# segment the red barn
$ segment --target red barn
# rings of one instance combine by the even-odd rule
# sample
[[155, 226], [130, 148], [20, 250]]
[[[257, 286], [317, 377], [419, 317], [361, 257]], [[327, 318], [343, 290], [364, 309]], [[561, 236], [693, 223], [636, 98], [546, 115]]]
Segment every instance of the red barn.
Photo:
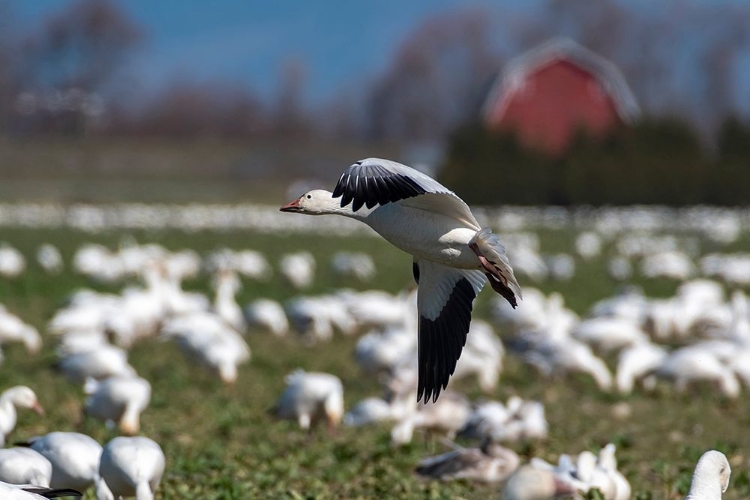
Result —
[[632, 122], [639, 114], [639, 108], [622, 74], [614, 64], [569, 39], [553, 39], [509, 62], [495, 84], [484, 105], [483, 112], [485, 122], [488, 126], [501, 130], [513, 130], [525, 145], [542, 149], [556, 155], [564, 152], [577, 131], [582, 128], [592, 135], [601, 135], [615, 127]]

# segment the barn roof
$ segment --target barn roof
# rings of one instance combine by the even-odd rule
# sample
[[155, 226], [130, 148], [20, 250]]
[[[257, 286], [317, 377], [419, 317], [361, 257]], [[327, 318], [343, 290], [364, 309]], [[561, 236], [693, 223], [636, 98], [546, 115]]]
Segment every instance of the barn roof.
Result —
[[503, 70], [496, 80], [483, 106], [483, 116], [488, 117], [497, 104], [497, 100], [502, 100], [501, 107], [505, 108], [511, 95], [521, 87], [530, 74], [554, 60], [563, 59], [571, 62], [594, 75], [602, 86], [613, 99], [619, 116], [626, 123], [632, 123], [640, 114], [640, 109], [632, 92], [627, 84], [623, 75], [615, 64], [568, 38], [553, 38], [539, 46], [526, 52], [507, 63]]

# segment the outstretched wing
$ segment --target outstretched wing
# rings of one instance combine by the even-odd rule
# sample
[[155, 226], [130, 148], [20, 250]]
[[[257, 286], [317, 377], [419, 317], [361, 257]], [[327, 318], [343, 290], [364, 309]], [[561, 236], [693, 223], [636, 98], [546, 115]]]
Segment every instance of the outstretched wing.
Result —
[[470, 325], [473, 302], [485, 282], [485, 276], [481, 271], [461, 270], [422, 260], [417, 260], [419, 280], [418, 297], [419, 330], [418, 339], [418, 402], [424, 397], [426, 402], [432, 398], [434, 402], [447, 385], [462, 351]]
[[450, 190], [428, 176], [407, 166], [388, 160], [376, 158], [368, 158], [357, 162], [346, 169], [340, 178], [332, 194], [333, 198], [341, 197], [341, 208], [352, 203], [352, 211], [356, 212], [364, 206], [369, 209], [391, 203], [399, 202], [412, 207], [439, 213], [459, 219], [471, 226], [479, 227], [468, 206]]

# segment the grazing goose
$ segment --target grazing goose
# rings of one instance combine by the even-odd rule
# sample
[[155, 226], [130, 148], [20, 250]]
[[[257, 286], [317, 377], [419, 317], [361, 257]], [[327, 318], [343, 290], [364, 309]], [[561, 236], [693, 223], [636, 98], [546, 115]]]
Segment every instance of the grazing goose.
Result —
[[449, 439], [453, 439], [471, 415], [471, 407], [467, 398], [461, 394], [447, 390], [442, 399], [428, 404], [411, 407], [409, 412], [391, 429], [391, 441], [393, 445], [398, 446], [408, 443], [412, 440], [414, 429], [422, 428], [432, 432], [442, 433]]
[[23, 485], [30, 485], [42, 487], [50, 487], [50, 481], [52, 474], [52, 466], [48, 459], [32, 449], [21, 447], [13, 447], [0, 449], [0, 481], [12, 484]]
[[308, 430], [312, 423], [319, 418], [325, 418], [331, 431], [341, 422], [344, 412], [343, 387], [339, 377], [324, 373], [307, 373], [303, 370], [299, 369], [286, 376], [287, 387], [279, 399], [275, 408], [276, 415], [280, 418], [285, 419], [296, 420], [302, 429]]
[[332, 193], [324, 190], [313, 190], [281, 207], [282, 211], [314, 215], [337, 214], [362, 221], [398, 248], [414, 255], [413, 274], [421, 290], [418, 297], [419, 325], [418, 379], [417, 400], [436, 400], [452, 374], [466, 340], [474, 300], [488, 278], [493, 289], [515, 306], [521, 297], [521, 291], [505, 254], [505, 249], [489, 228], [482, 229], [466, 204], [452, 192], [431, 178], [402, 164], [377, 158], [370, 158], [357, 162], [345, 170]]
[[29, 353], [36, 353], [42, 348], [42, 340], [38, 332], [34, 327], [23, 322], [21, 319], [7, 311], [4, 306], [0, 305], [0, 345], [10, 342], [22, 342]]
[[36, 256], [38, 264], [49, 274], [59, 274], [62, 270], [64, 265], [62, 257], [59, 250], [53, 244], [45, 243], [38, 248]]
[[148, 406], [151, 395], [151, 387], [148, 381], [140, 377], [135, 376], [131, 377], [111, 377], [101, 381], [91, 379], [86, 382], [85, 391], [88, 396], [85, 402], [85, 413], [105, 422], [110, 426], [116, 421], [124, 434], [133, 435], [139, 433], [140, 423], [140, 413]]
[[704, 453], [699, 460], [694, 471], [690, 489], [685, 500], [720, 500], [723, 494], [728, 488], [731, 472], [731, 468], [725, 455], [717, 450], [711, 450]]
[[31, 438], [28, 443], [29, 447], [45, 457], [52, 464], [52, 474], [48, 485], [54, 488], [69, 488], [83, 492], [93, 485], [98, 475], [98, 470], [102, 447], [97, 441], [86, 435], [73, 432], [52, 432], [45, 435]]
[[98, 345], [94, 342], [90, 342], [87, 350], [66, 355], [59, 361], [57, 365], [71, 382], [81, 384], [90, 378], [99, 380], [114, 376], [135, 376], [137, 371], [128, 363], [126, 351], [110, 344]]
[[289, 329], [289, 322], [282, 306], [276, 301], [269, 299], [262, 298], [254, 301], [246, 306], [244, 312], [246, 321], [250, 327], [267, 331], [278, 337], [285, 336]]
[[519, 467], [519, 457], [515, 452], [498, 444], [487, 441], [479, 448], [468, 448], [456, 447], [453, 451], [425, 459], [418, 464], [416, 472], [420, 475], [442, 480], [463, 479], [475, 480], [487, 483], [503, 481]]
[[217, 315], [238, 332], [243, 333], [246, 331], [247, 327], [242, 309], [237, 303], [235, 299], [235, 295], [241, 288], [241, 283], [236, 273], [229, 270], [220, 270], [216, 277], [216, 296], [214, 304], [214, 309]]
[[569, 482], [557, 475], [553, 470], [541, 469], [528, 465], [519, 468], [507, 481], [503, 489], [501, 498], [505, 500], [547, 500], [559, 497], [571, 496], [577, 493], [577, 489]]
[[30, 485], [13, 485], [0, 481], [0, 498], [7, 500], [40, 500], [56, 498], [71, 497], [82, 497], [81, 493], [77, 491], [68, 489], [55, 489], [39, 487], [35, 487]]
[[219, 316], [209, 312], [196, 312], [173, 318], [164, 324], [161, 336], [165, 339], [175, 339], [185, 354], [219, 375], [223, 382], [227, 384], [232, 384], [236, 381], [238, 374], [238, 365], [250, 360], [251, 352], [249, 347], [242, 336]]
[[0, 446], [4, 446], [5, 442], [5, 438], [15, 427], [17, 420], [17, 415], [16, 408], [25, 408], [33, 410], [39, 415], [43, 415], [44, 411], [42, 407], [39, 403], [35, 394], [31, 389], [25, 386], [15, 386], [3, 392], [0, 396]]
[[136, 500], [152, 500], [161, 480], [165, 467], [165, 457], [159, 445], [151, 439], [144, 437], [117, 437], [108, 442], [103, 448], [99, 468], [99, 477], [96, 482], [97, 500], [112, 500], [135, 496]]

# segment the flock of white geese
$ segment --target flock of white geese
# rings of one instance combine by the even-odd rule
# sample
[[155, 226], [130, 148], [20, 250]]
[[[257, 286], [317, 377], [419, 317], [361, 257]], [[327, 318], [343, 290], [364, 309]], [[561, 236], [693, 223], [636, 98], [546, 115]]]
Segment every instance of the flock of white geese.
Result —
[[[410, 441], [417, 428], [445, 435], [452, 450], [419, 462], [416, 473], [433, 478], [504, 482], [503, 497], [510, 499], [537, 499], [582, 494], [596, 488], [607, 500], [625, 500], [631, 496], [630, 484], [618, 470], [614, 444], [608, 444], [596, 454], [588, 450], [560, 456], [557, 465], [536, 458], [526, 465], [505, 443], [546, 439], [549, 430], [542, 403], [513, 396], [507, 401], [470, 401], [447, 381], [470, 377], [487, 394], [496, 388], [507, 352], [535, 366], [543, 376], [558, 377], [574, 371], [590, 375], [599, 390], [629, 393], [639, 383], [646, 391], [667, 383], [681, 392], [694, 383], [714, 384], [725, 397], [738, 398], [743, 384], [750, 385], [750, 320], [747, 297], [739, 290], [726, 299], [722, 284], [704, 278], [686, 281], [671, 299], [650, 299], [634, 288], [595, 304], [583, 319], [565, 306], [562, 296], [526, 287], [519, 308], [520, 290], [496, 237], [481, 230], [471, 215], [469, 223], [480, 239], [460, 236], [461, 245], [468, 244], [483, 268], [461, 272], [456, 277], [420, 259], [415, 260], [414, 278], [434, 294], [449, 289], [436, 313], [414, 290], [395, 295], [375, 290], [361, 292], [345, 289], [326, 295], [296, 297], [283, 304], [261, 298], [242, 308], [235, 299], [242, 279], [270, 280], [274, 271], [264, 256], [255, 251], [220, 250], [203, 259], [193, 251], [171, 252], [157, 245], [126, 244], [115, 252], [97, 244], [81, 247], [71, 263], [76, 271], [108, 284], [137, 277], [143, 284], [126, 286], [120, 293], [74, 292], [45, 328], [55, 338], [59, 369], [71, 383], [80, 384], [85, 395], [84, 412], [123, 433], [103, 446], [88, 436], [72, 432], [53, 432], [0, 451], [0, 491], [9, 499], [53, 498], [78, 494], [93, 487], [99, 500], [127, 498], [152, 499], [166, 467], [161, 446], [140, 434], [140, 418], [151, 400], [151, 385], [128, 363], [128, 348], [149, 338], [176, 342], [186, 355], [230, 385], [238, 380], [238, 367], [251, 359], [245, 332], [263, 330], [280, 337], [294, 331], [310, 344], [330, 340], [335, 333], [361, 334], [354, 355], [363, 372], [378, 379], [382, 393], [359, 402], [346, 411], [343, 382], [333, 374], [292, 371], [274, 410], [279, 418], [295, 420], [303, 430], [322, 420], [331, 430], [340, 424], [359, 426], [391, 421], [391, 441], [395, 447]], [[463, 276], [468, 282], [465, 345], [452, 360], [431, 358], [438, 365], [425, 368], [422, 329], [440, 320]], [[728, 486], [730, 467], [724, 454], [710, 450], [698, 461], [688, 499], [718, 499]], [[16, 408], [44, 412], [32, 389], [18, 385], [0, 394], [0, 437], [4, 440], [16, 427]], [[43, 341], [38, 331], [2, 307], [0, 311], [0, 343], [23, 342], [30, 353], [39, 351]], [[309, 286], [315, 275], [316, 260], [306, 251], [281, 256], [278, 272], [297, 290]], [[330, 268], [340, 275], [366, 283], [376, 273], [371, 257], [360, 253], [334, 254]], [[491, 302], [491, 324], [477, 319], [468, 326], [472, 300], [484, 282], [482, 271], [499, 296]], [[54, 245], [43, 245], [36, 254], [39, 265], [52, 275], [61, 271], [65, 263]], [[212, 274], [216, 298], [183, 289], [182, 282], [206, 270]], [[7, 275], [23, 273], [24, 257], [10, 246], [0, 247], [0, 270]], [[514, 268], [531, 279], [541, 279], [532, 253], [517, 252]], [[559, 279], [572, 276], [571, 260], [558, 256], [545, 262], [546, 269]], [[591, 233], [582, 233], [575, 242], [579, 256], [592, 256], [601, 250]], [[283, 207], [288, 211], [317, 210], [308, 200], [325, 192], [314, 191]], [[370, 209], [380, 201], [362, 197], [350, 181], [350, 202]], [[671, 260], [647, 265], [643, 269], [661, 269], [686, 279]], [[457, 435], [476, 442], [476, 447], [461, 447], [451, 442]], [[495, 333], [494, 325], [504, 329], [505, 344]], [[418, 178], [437, 194], [446, 195], [426, 180]], [[418, 189], [402, 179], [398, 189]], [[352, 176], [369, 164], [352, 165]], [[606, 363], [616, 352], [616, 368]], [[637, 248], [638, 240], [620, 249]], [[460, 204], [452, 207], [467, 218]], [[414, 393], [426, 399], [419, 405]]]
[[[609, 499], [628, 499], [631, 490], [615, 465], [614, 448], [610, 444], [595, 455], [585, 451], [573, 457], [563, 455], [556, 466], [537, 459], [524, 466], [517, 454], [500, 443], [547, 438], [548, 427], [542, 403], [513, 397], [506, 401], [471, 401], [449, 388], [434, 404], [416, 404], [416, 294], [412, 290], [396, 295], [374, 290], [360, 292], [345, 290], [324, 296], [299, 296], [283, 304], [261, 298], [242, 308], [234, 299], [240, 283], [238, 276], [267, 279], [272, 270], [260, 253], [222, 250], [202, 259], [190, 252], [171, 252], [155, 245], [129, 245], [116, 252], [89, 245], [78, 250], [73, 265], [96, 280], [113, 281], [112, 268], [119, 268], [117, 276], [138, 276], [146, 285], [126, 287], [119, 295], [79, 291], [48, 321], [47, 332], [55, 337], [59, 369], [71, 382], [84, 386], [86, 414], [119, 428], [123, 435], [102, 446], [88, 436], [71, 432], [54, 432], [28, 440], [28, 446], [0, 449], [0, 480], [10, 484], [34, 486], [29, 493], [7, 486], [17, 496], [61, 493], [93, 487], [99, 499], [135, 496], [140, 500], [151, 498], [166, 465], [159, 445], [145, 437], [128, 437], [139, 433], [140, 414], [148, 407], [152, 386], [128, 363], [128, 347], [151, 336], [172, 341], [228, 384], [237, 380], [237, 367], [251, 358], [244, 332], [263, 329], [273, 335], [299, 334], [304, 342], [324, 342], [336, 332], [361, 335], [353, 355], [363, 371], [381, 380], [382, 393], [359, 402], [345, 411], [343, 384], [335, 375], [298, 370], [287, 376], [287, 387], [276, 406], [277, 417], [295, 420], [305, 430], [322, 418], [331, 429], [340, 424], [359, 426], [385, 421], [393, 422], [391, 437], [395, 446], [408, 442], [417, 428], [477, 441], [477, 448], [452, 447], [447, 453], [426, 459], [416, 467], [419, 474], [444, 480], [462, 478], [489, 482], [504, 481], [506, 498], [540, 498], [597, 488]], [[491, 322], [507, 332], [505, 345], [495, 333], [492, 324], [475, 319], [453, 378], [474, 377], [482, 391], [491, 392], [499, 382], [506, 350], [537, 367], [543, 375], [557, 376], [574, 370], [590, 374], [600, 390], [628, 393], [639, 383], [648, 391], [662, 381], [683, 390], [692, 382], [712, 382], [728, 397], [737, 397], [742, 384], [749, 383], [742, 361], [750, 333], [746, 296], [737, 291], [727, 300], [720, 283], [697, 279], [683, 284], [672, 299], [649, 299], [634, 288], [595, 304], [584, 319], [565, 307], [561, 296], [527, 288], [520, 308], [512, 311], [502, 299], [491, 302]], [[31, 388], [15, 387], [0, 395], [0, 428], [3, 440], [15, 427], [17, 407], [43, 412]], [[42, 336], [32, 327], [4, 308], [0, 312], [0, 343], [22, 342], [31, 354], [41, 349]], [[181, 281], [198, 273], [208, 268], [214, 277], [215, 300], [182, 289]], [[618, 364], [612, 371], [598, 354], [618, 352]], [[728, 476], [729, 465], [714, 457], [715, 469]], [[695, 488], [703, 487], [697, 468]], [[677, 339], [684, 347], [671, 348]]]

